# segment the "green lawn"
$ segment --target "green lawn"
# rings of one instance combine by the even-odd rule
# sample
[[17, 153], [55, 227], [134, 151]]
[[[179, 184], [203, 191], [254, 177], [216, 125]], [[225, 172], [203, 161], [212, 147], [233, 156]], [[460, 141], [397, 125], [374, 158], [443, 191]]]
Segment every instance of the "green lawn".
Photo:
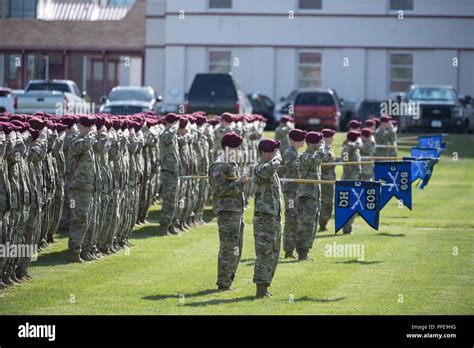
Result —
[[[268, 314], [474, 314], [473, 281], [474, 269], [474, 227], [473, 210], [474, 136], [449, 136], [449, 146], [436, 168], [429, 186], [423, 191], [414, 188], [413, 211], [398, 207], [394, 200], [381, 212], [379, 231], [372, 230], [359, 217], [355, 223], [354, 234], [350, 236], [334, 235], [334, 231], [319, 233], [310, 255], [315, 261], [302, 263], [281, 259], [271, 290], [275, 296], [271, 299], [254, 300], [255, 288], [252, 282], [254, 255], [252, 223], [253, 207], [247, 209], [244, 249], [235, 284], [241, 291], [220, 293], [215, 291], [218, 243], [216, 220], [210, 211], [205, 212], [209, 223], [179, 236], [156, 237], [159, 206], [154, 207], [150, 215], [150, 224], [135, 230], [131, 242], [136, 245], [129, 251], [109, 256], [102, 260], [82, 265], [67, 263], [67, 239], [62, 237], [32, 264], [31, 271], [34, 279], [21, 285], [0, 292], [0, 314]], [[365, 257], [363, 261], [352, 258], [330, 258], [324, 256], [324, 246], [333, 242], [363, 244]], [[452, 161], [452, 152], [458, 152], [459, 161]], [[336, 143], [341, 143], [343, 135], [339, 133]]]

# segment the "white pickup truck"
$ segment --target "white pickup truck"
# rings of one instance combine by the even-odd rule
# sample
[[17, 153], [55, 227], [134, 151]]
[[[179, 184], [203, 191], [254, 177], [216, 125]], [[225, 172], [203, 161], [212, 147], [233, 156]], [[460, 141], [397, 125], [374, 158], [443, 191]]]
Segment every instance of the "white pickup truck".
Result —
[[3, 112], [14, 113], [14, 98], [12, 94], [12, 90], [9, 88], [4, 87], [0, 87], [0, 113]]
[[48, 81], [42, 80], [31, 80], [25, 88], [25, 93], [16, 97], [15, 104], [16, 108], [15, 112], [19, 114], [33, 114], [37, 112], [43, 112], [58, 115], [69, 113], [84, 113], [93, 112], [96, 110], [89, 110], [90, 106], [84, 99], [86, 93], [81, 93], [75, 82], [70, 80], [52, 80]]

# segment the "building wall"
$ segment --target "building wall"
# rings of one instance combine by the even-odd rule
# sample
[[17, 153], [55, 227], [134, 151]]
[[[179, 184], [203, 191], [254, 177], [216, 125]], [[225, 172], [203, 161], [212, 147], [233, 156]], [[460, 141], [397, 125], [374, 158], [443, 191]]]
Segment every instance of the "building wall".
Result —
[[[164, 50], [164, 60], [154, 60], [165, 72], [164, 81], [157, 81], [158, 76], [147, 76], [147, 81], [161, 87], [166, 100], [173, 93], [173, 101], [182, 102], [195, 74], [208, 71], [208, 56], [211, 49], [231, 50], [233, 58], [238, 58], [239, 66], [232, 66], [232, 72], [248, 92], [259, 91], [277, 100], [297, 87], [298, 51], [307, 49], [322, 52], [322, 86], [334, 88], [342, 98], [363, 98], [378, 99], [387, 98], [389, 94], [390, 52], [408, 52], [414, 54], [413, 73], [413, 83], [435, 83], [452, 84], [463, 94], [474, 94], [474, 81], [466, 77], [473, 69], [469, 62], [474, 50], [474, 0], [457, 0], [455, 6], [447, 0], [415, 0], [414, 11], [404, 11], [404, 19], [397, 19], [398, 11], [390, 11], [388, 0], [371, 1], [349, 0], [323, 0], [323, 9], [311, 11], [297, 9], [298, 0], [234, 0], [232, 10], [216, 10], [208, 9], [208, 0], [148, 0], [146, 50]], [[159, 42], [148, 34], [162, 31], [164, 35]], [[452, 67], [453, 57], [459, 57], [459, 68]], [[295, 19], [290, 19], [287, 13], [294, 10]], [[348, 66], [343, 65], [344, 59], [348, 60]], [[181, 96], [175, 97], [178, 90]]]

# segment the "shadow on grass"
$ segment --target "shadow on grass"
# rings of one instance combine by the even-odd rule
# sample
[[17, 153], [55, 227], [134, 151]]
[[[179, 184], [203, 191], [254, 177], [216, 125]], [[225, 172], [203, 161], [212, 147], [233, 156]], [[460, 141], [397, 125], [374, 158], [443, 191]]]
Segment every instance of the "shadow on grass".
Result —
[[336, 302], [342, 301], [346, 299], [346, 297], [326, 298], [319, 299], [315, 298], [312, 298], [306, 296], [293, 300], [296, 302], [302, 301], [313, 302], [325, 303]]
[[390, 237], [403, 237], [406, 235], [402, 233], [397, 234], [383, 233], [379, 233], [375, 235]]
[[367, 261], [352, 259], [354, 260], [338, 261], [337, 260], [336, 264], [355, 264], [366, 265], [382, 263], [382, 261]]
[[187, 304], [184, 304], [184, 306], [193, 307], [198, 307], [210, 305], [215, 305], [231, 303], [236, 303], [250, 301], [256, 300], [254, 296], [245, 296], [245, 297], [230, 299], [214, 299], [207, 301], [196, 302]]
[[43, 254], [39, 254], [37, 261], [33, 261], [31, 262], [31, 266], [36, 267], [40, 267], [58, 265], [63, 265], [68, 264], [70, 263], [69, 258], [69, 250], [67, 249], [65, 250], [45, 253]]
[[[295, 259], [288, 259], [280, 258], [278, 262], [280, 264], [288, 264], [302, 262]], [[255, 264], [255, 259], [243, 259], [239, 261], [245, 266], [254, 266]]]
[[148, 296], [141, 298], [147, 300], [151, 300], [158, 301], [156, 300], [175, 299], [180, 299], [180, 297], [184, 295], [184, 299], [189, 298], [204, 296], [211, 294], [219, 293], [223, 291], [216, 289], [206, 289], [208, 290], [204, 290], [193, 293], [185, 294], [187, 293], [181, 294], [177, 293], [175, 294], [153, 295]]

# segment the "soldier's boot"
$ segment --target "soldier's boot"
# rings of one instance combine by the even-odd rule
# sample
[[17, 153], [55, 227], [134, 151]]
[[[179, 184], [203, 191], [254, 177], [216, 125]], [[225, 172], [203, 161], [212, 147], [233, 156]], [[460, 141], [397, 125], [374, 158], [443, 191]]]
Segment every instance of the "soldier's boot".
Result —
[[181, 220], [179, 221], [175, 224], [174, 223], [175, 229], [176, 229], [180, 231], [180, 232], [184, 232], [185, 230], [183, 226], [183, 224]]
[[343, 230], [343, 234], [346, 235], [351, 235], [352, 233], [352, 227], [344, 227]]
[[12, 271], [10, 275], [10, 278], [15, 282], [19, 284], [23, 283], [22, 282], [22, 280], [21, 280], [16, 276], [16, 272], [14, 271]]
[[188, 220], [187, 218], [186, 222], [189, 227], [193, 227], [193, 222], [191, 218], [192, 217], [188, 217]]
[[319, 228], [319, 232], [323, 232], [327, 231], [327, 229], [326, 224], [320, 224]]
[[191, 218], [191, 220], [194, 226], [198, 225], [198, 223], [195, 215], [194, 214]]
[[87, 251], [89, 250], [82, 250], [81, 255], [80, 253], [80, 258], [85, 261], [88, 262], [94, 260], [91, 256], [89, 252]]
[[293, 251], [287, 251], [286, 253], [285, 251], [285, 255], [284, 258], [287, 259], [296, 259], [295, 255], [294, 255]]
[[104, 247], [100, 247], [99, 250], [102, 255], [110, 255], [112, 252], [110, 248], [108, 247], [102, 246]]
[[269, 299], [272, 295], [267, 291], [267, 287], [269, 287], [265, 284], [256, 284], [256, 298], [263, 298], [268, 297]]
[[165, 236], [169, 235], [168, 228], [168, 226], [163, 224], [159, 226], [158, 231], [158, 235], [161, 236]]
[[304, 249], [302, 249], [296, 252], [298, 252], [298, 261], [313, 261], [308, 255], [308, 250]]
[[0, 278], [0, 290], [8, 288], [7, 287], [7, 286]]
[[201, 223], [201, 224], [205, 224], [205, 222], [203, 218], [203, 214], [201, 214], [203, 213], [199, 214], [199, 219]]
[[218, 288], [219, 291], [235, 291], [238, 289], [236, 289], [231, 286], [225, 286], [219, 285]]
[[187, 219], [184, 219], [183, 222], [183, 226], [186, 230], [190, 229], [191, 225], [190, 227], [188, 220], [187, 222]]
[[85, 261], [81, 258], [80, 253], [74, 252], [73, 251], [70, 255], [70, 259], [69, 257], [70, 262], [77, 263], [85, 263]]
[[46, 242], [49, 243], [56, 243], [54, 239], [54, 235], [52, 234], [50, 235], [49, 233], [47, 236]]
[[178, 235], [179, 233], [176, 229], [174, 224], [171, 224], [168, 228], [168, 232], [172, 235]]

